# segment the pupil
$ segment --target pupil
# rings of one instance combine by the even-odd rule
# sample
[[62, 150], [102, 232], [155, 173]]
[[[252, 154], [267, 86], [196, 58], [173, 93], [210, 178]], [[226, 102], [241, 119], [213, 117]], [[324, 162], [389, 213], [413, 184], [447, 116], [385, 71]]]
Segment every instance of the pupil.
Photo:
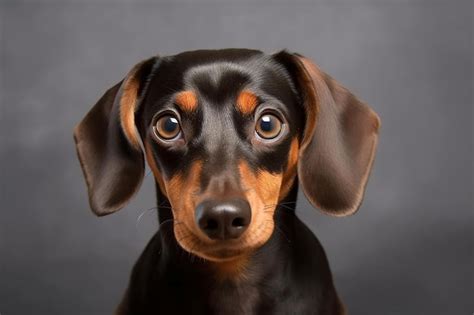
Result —
[[176, 118], [170, 117], [169, 118], [165, 120], [165, 123], [164, 128], [167, 132], [171, 132], [175, 131], [178, 125], [178, 122]]
[[263, 116], [261, 120], [260, 126], [261, 124], [261, 129], [266, 132], [269, 132], [273, 130], [273, 125], [271, 117], [267, 116]]

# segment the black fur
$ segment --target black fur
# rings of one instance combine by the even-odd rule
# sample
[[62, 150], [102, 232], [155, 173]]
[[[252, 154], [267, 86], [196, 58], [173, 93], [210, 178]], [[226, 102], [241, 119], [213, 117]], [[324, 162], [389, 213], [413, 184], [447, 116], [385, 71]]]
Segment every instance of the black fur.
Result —
[[[192, 114], [180, 113], [183, 124], [191, 141], [181, 149], [170, 149], [152, 141], [154, 157], [166, 178], [171, 178], [177, 171], [185, 172], [196, 159], [206, 161], [202, 174], [201, 186], [204, 190], [212, 177], [229, 168], [239, 159], [245, 159], [255, 169], [264, 169], [271, 172], [282, 172], [286, 166], [291, 139], [296, 136], [301, 139], [304, 128], [304, 110], [297, 90], [284, 65], [271, 56], [252, 50], [229, 49], [216, 51], [196, 51], [159, 59], [150, 77], [148, 86], [136, 117], [142, 139], [150, 139], [150, 126], [156, 113], [174, 106], [169, 99], [170, 94], [190, 87], [198, 92], [200, 101], [199, 109]], [[128, 290], [119, 309], [118, 314], [337, 314], [341, 314], [343, 310], [333, 285], [331, 274], [323, 248], [313, 234], [295, 215], [295, 209], [298, 185], [296, 180], [294, 186], [275, 212], [276, 227], [269, 241], [251, 256], [246, 279], [217, 281], [211, 263], [190, 254], [180, 247], [173, 233], [173, 217], [168, 200], [157, 189], [160, 229], [149, 243], [133, 269]], [[290, 127], [289, 134], [277, 145], [259, 150], [252, 149], [249, 143], [247, 130], [254, 122], [254, 117], [246, 117], [236, 112], [233, 101], [243, 85], [257, 91], [260, 102], [267, 102], [284, 113]], [[231, 117], [234, 124], [230, 126], [220, 126], [223, 116]], [[232, 152], [226, 152], [226, 148], [232, 148]]]
[[253, 255], [250, 265], [250, 277], [244, 281], [215, 281], [213, 270], [209, 263], [186, 252], [178, 245], [172, 231], [172, 221], [165, 221], [172, 217], [168, 204], [159, 209], [161, 228], [150, 241], [133, 269], [128, 289], [120, 310], [119, 314], [241, 314], [342, 314], [343, 310], [334, 287], [328, 262], [322, 246], [312, 232], [299, 220], [294, 211], [294, 204], [288, 203], [296, 200], [297, 190], [296, 184], [292, 191], [284, 201], [286, 205], [278, 207], [275, 217], [278, 227], [274, 232], [270, 240]]

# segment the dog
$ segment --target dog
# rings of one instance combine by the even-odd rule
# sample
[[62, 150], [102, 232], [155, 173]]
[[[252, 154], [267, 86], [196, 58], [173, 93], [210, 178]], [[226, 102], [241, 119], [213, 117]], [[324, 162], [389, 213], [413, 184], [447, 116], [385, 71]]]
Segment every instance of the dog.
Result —
[[285, 50], [272, 54], [247, 49], [191, 50], [172, 56], [150, 58], [135, 65], [121, 81], [107, 91], [74, 130], [75, 143], [88, 190], [90, 206], [96, 215], [105, 216], [123, 208], [136, 193], [142, 182], [146, 161], [154, 175], [158, 205], [159, 230], [148, 244], [133, 269], [127, 290], [115, 314], [346, 314], [345, 308], [337, 294], [324, 250], [315, 236], [294, 214], [299, 185], [312, 206], [332, 216], [351, 215], [359, 208], [374, 159], [380, 122], [376, 113], [307, 58]]

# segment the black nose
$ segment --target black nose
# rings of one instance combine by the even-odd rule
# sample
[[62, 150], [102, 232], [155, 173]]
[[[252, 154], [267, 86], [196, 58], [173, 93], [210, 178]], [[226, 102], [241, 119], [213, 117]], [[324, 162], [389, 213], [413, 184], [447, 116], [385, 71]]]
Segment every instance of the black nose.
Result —
[[228, 239], [235, 239], [242, 235], [250, 223], [251, 219], [251, 212], [249, 203], [242, 199], [233, 199], [228, 201], [216, 200], [207, 200], [202, 202], [197, 206], [195, 214], [198, 225], [203, 232], [212, 239], [219, 239], [223, 240]]

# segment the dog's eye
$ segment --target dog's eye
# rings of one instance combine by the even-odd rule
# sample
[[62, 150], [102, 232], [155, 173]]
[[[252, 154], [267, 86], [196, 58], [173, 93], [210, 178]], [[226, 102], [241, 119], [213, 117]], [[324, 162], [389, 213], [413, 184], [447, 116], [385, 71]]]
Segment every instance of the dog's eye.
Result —
[[181, 130], [178, 118], [171, 114], [167, 114], [160, 117], [156, 122], [154, 127], [156, 135], [161, 138], [165, 140], [171, 140], [175, 138], [180, 134]]
[[257, 133], [261, 138], [266, 139], [272, 139], [278, 136], [282, 129], [282, 121], [276, 116], [268, 113], [262, 115], [257, 121], [255, 129]]

